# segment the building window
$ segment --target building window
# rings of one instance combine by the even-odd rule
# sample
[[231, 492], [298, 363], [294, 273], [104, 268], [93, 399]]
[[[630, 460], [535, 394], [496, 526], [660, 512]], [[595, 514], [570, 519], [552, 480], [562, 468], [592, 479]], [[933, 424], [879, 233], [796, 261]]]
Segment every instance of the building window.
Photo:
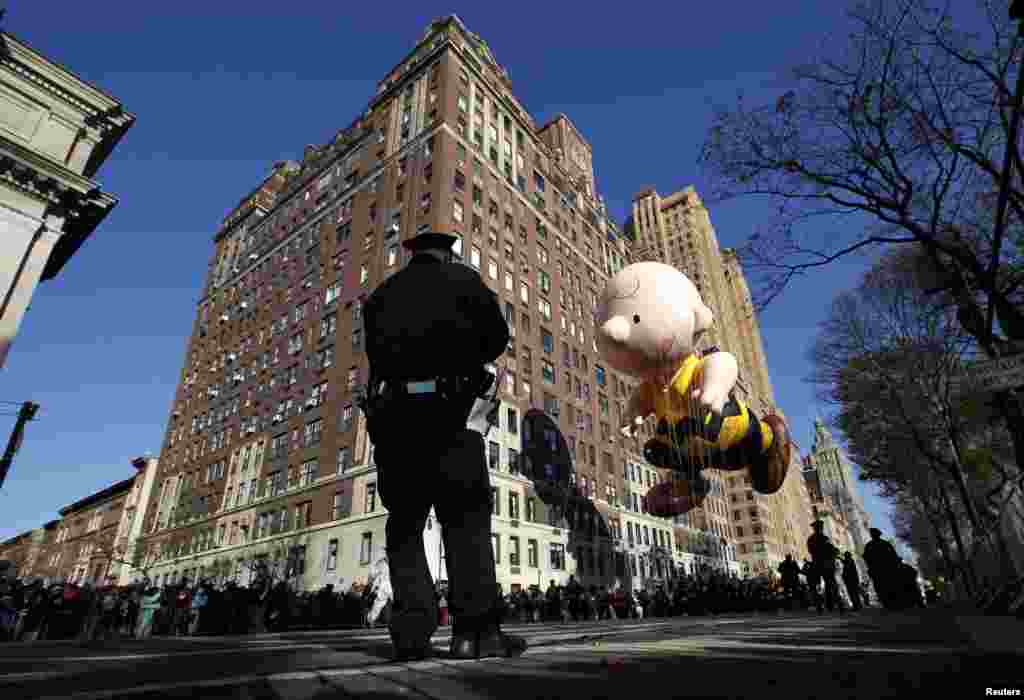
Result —
[[549, 274], [542, 270], [538, 270], [537, 273], [541, 293], [550, 294], [551, 290], [551, 279]]
[[496, 260], [490, 259], [489, 261], [488, 272], [490, 279], [497, 280], [499, 275], [498, 268], [498, 264]]
[[337, 568], [338, 546], [339, 542], [337, 539], [331, 539], [329, 542], [327, 557], [326, 568], [329, 571], [335, 571]]
[[387, 253], [386, 264], [389, 268], [393, 266], [398, 262], [399, 249], [397, 245], [392, 245], [388, 247]]
[[360, 564], [365, 565], [371, 563], [373, 545], [372, 542], [372, 532], [362, 532], [360, 555]]
[[550, 565], [553, 570], [565, 570], [565, 546], [560, 543], [550, 543]]
[[346, 432], [352, 429], [353, 421], [353, 409], [352, 405], [346, 405], [343, 409], [341, 417], [341, 423], [340, 427], [343, 432]]
[[374, 512], [376, 508], [377, 492], [376, 482], [368, 483], [366, 487], [364, 513], [370, 513]]
[[520, 566], [520, 539], [516, 536], [510, 536], [509, 560], [509, 564], [516, 567]]
[[343, 498], [344, 492], [339, 491], [334, 494], [332, 506], [332, 520], [338, 520], [345, 517], [349, 514], [343, 512]]
[[545, 353], [550, 354], [553, 352], [554, 348], [553, 337], [550, 332], [543, 329], [541, 331], [542, 346]]
[[491, 487], [492, 514], [496, 516], [500, 516], [500, 503], [499, 492], [497, 487]]
[[516, 409], [511, 407], [507, 409], [507, 431], [512, 434], [518, 434], [518, 413]]
[[542, 379], [547, 383], [552, 384], [556, 384], [556, 378], [554, 365], [546, 359], [541, 359]]
[[337, 456], [337, 473], [340, 474], [348, 470], [352, 465], [351, 448], [346, 446], [339, 448]]
[[539, 563], [538, 550], [538, 541], [534, 539], [528, 539], [528, 566], [532, 568], [538, 568]]
[[489, 441], [488, 448], [488, 465], [490, 469], [498, 470], [500, 466], [500, 447], [498, 443], [494, 441]]
[[305, 426], [305, 434], [304, 438], [306, 447], [308, 447], [320, 444], [322, 432], [322, 420], [318, 419], [313, 421]]
[[303, 486], [311, 484], [316, 477], [317, 467], [317, 460], [308, 460], [302, 464], [301, 483]]
[[320, 323], [320, 333], [319, 338], [321, 341], [334, 334], [336, 330], [337, 318], [334, 312], [323, 318]]
[[492, 548], [494, 556], [494, 560], [496, 565], [500, 564], [500, 535], [497, 533], [492, 533]]
[[551, 307], [550, 302], [546, 299], [538, 298], [538, 310], [544, 320], [550, 321], [552, 317]]
[[327, 287], [325, 291], [325, 300], [324, 302], [325, 306], [332, 304], [336, 301], [340, 294], [340, 283], [336, 282]]
[[509, 518], [516, 520], [519, 520], [519, 494], [510, 490], [509, 493]]
[[519, 474], [521, 471], [519, 461], [519, 456], [518, 451], [512, 448], [508, 448], [508, 458], [509, 470], [511, 474]]

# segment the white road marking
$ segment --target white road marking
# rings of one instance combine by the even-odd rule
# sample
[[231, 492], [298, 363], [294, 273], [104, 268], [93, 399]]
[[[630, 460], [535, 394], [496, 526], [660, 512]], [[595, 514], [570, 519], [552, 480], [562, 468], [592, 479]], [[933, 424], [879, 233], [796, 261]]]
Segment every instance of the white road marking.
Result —
[[[426, 661], [403, 664], [388, 663], [366, 667], [341, 669], [331, 668], [263, 675], [250, 675], [208, 680], [149, 684], [132, 688], [104, 690], [43, 698], [38, 700], [108, 700], [118, 697], [183, 689], [235, 686], [259, 682], [320, 681], [326, 679], [402, 672], [408, 670], [425, 670], [469, 664], [497, 662], [505, 659], [490, 658], [478, 660], [444, 660]], [[603, 643], [597, 648], [579, 644], [528, 648], [523, 656], [538, 656], [570, 652], [589, 652], [592, 656], [605, 655], [612, 651], [626, 658], [656, 651], [672, 651], [702, 655], [713, 655], [719, 650], [746, 652], [762, 649], [811, 651], [916, 654], [952, 653], [953, 649], [914, 649], [821, 645], [792, 645], [747, 643], [710, 639], [675, 639], [658, 642]], [[757, 655], [749, 654], [746, 658], [757, 659]]]
[[[744, 656], [753, 659], [759, 658], [757, 651], [808, 651], [822, 653], [955, 654], [956, 648], [912, 648], [817, 644], [787, 645], [713, 637], [705, 638], [677, 638], [657, 641], [613, 642], [601, 641], [596, 645], [585, 644], [588, 640], [665, 627], [664, 623], [596, 629], [589, 634], [580, 631], [530, 636], [530, 642], [580, 640], [575, 644], [536, 646], [526, 649], [525, 656], [541, 656], [559, 653], [585, 653], [593, 657], [614, 654], [626, 659], [661, 652], [674, 652], [686, 655], [702, 655]], [[322, 681], [326, 679], [401, 672], [408, 670], [425, 670], [470, 664], [503, 661], [494, 658], [477, 660], [440, 659], [400, 664], [391, 662], [355, 668], [328, 668], [260, 675], [248, 675], [217, 679], [148, 684], [131, 688], [110, 689], [44, 698], [40, 700], [108, 700], [117, 697], [175, 690], [235, 686], [259, 682]], [[119, 656], [114, 659], [128, 659], [140, 656], [153, 658], [227, 652], [242, 653], [255, 650], [265, 651], [270, 648], [261, 646], [248, 649]], [[61, 672], [40, 672], [0, 676], [0, 680], [40, 680], [61, 676]], [[330, 646], [296, 644], [272, 648], [289, 649], [315, 648], [330, 649]], [[713, 626], [727, 621], [706, 621], [698, 626]], [[442, 651], [446, 645], [438, 639], [433, 646]], [[96, 657], [81, 657], [85, 662]]]
[[[6, 658], [0, 660], [7, 663], [52, 663], [119, 661], [131, 661], [177, 657], [204, 656], [213, 655], [254, 653], [278, 650], [293, 650], [308, 649], [333, 650], [329, 646], [322, 644], [297, 644], [295, 645], [281, 645], [273, 647], [213, 649], [207, 650], [110, 655], [106, 656], [55, 657], [43, 658], [26, 657], [18, 658]], [[0, 681], [12, 676], [19, 674], [0, 674]]]
[[[309, 649], [334, 650], [326, 640], [318, 644], [310, 643], [281, 644], [281, 640], [258, 640], [258, 643], [237, 648], [210, 649], [182, 651], [173, 650], [156, 652], [132, 653], [102, 656], [52, 657], [14, 657], [0, 658], [0, 663], [55, 663], [158, 659], [180, 657], [229, 654], [263, 653], [268, 651]], [[567, 628], [566, 631], [553, 630], [546, 633], [526, 635], [531, 642], [556, 641], [588, 637], [606, 636], [651, 631], [668, 627], [670, 623], [652, 623], [628, 626], [596, 628], [592, 630]], [[353, 643], [360, 642], [389, 641], [389, 636], [386, 632], [379, 634], [347, 637], [336, 640]], [[435, 636], [433, 645], [446, 644], [452, 639], [450, 633], [442, 636]], [[8, 677], [0, 673], [0, 681]], [[270, 641], [279, 642], [275, 645], [269, 645]], [[505, 631], [517, 631], [507, 627]]]
[[[128, 654], [109, 656], [58, 657], [40, 658], [2, 659], [9, 662], [16, 661], [38, 663], [100, 662], [133, 661], [182, 657], [255, 653], [280, 650], [288, 651], [299, 650], [342, 651], [325, 644], [294, 644], [288, 645], [249, 647], [234, 649], [213, 649], [190, 651], [177, 651], [142, 654]], [[613, 636], [629, 633], [655, 630], [667, 626], [664, 624], [650, 624], [611, 629], [597, 630], [590, 633], [582, 632], [568, 632], [529, 636], [528, 641], [532, 644], [573, 640], [584, 642], [597, 638]], [[40, 681], [75, 675], [80, 672], [75, 670], [47, 671], [0, 674], [0, 682], [31, 681]], [[451, 635], [434, 639], [433, 648], [437, 651], [445, 652]], [[374, 636], [382, 640], [388, 637]], [[360, 641], [353, 638], [345, 641]], [[542, 649], [552, 649], [545, 645]]]

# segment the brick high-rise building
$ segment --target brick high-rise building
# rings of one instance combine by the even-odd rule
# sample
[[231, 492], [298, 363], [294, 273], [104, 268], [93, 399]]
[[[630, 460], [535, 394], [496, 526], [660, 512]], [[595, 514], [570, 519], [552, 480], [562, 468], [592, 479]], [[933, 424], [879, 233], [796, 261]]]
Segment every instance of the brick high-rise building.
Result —
[[[632, 261], [651, 260], [665, 263], [683, 271], [695, 284], [716, 318], [714, 325], [701, 341], [701, 348], [717, 347], [736, 356], [740, 370], [738, 393], [757, 413], [777, 412], [760, 330], [746, 280], [734, 249], [721, 249], [707, 209], [691, 186], [662, 198], [654, 188], [643, 189], [634, 199], [632, 214], [625, 229], [633, 234]], [[781, 490], [770, 497], [754, 493], [747, 477], [709, 470], [714, 489], [703, 506], [676, 520], [678, 524], [693, 524], [720, 537], [736, 547], [737, 556], [747, 574], [759, 575], [774, 571], [787, 553], [805, 557], [811, 517], [810, 499], [800, 474], [800, 460], [795, 450], [790, 472]]]
[[[367, 376], [359, 309], [371, 290], [406, 262], [400, 242], [426, 229], [458, 234], [457, 252], [498, 294], [514, 337], [500, 363], [507, 371], [501, 391], [500, 425], [487, 437], [494, 505], [494, 542], [499, 580], [510, 590], [575, 575], [586, 583], [636, 585], [714, 554], [706, 536], [644, 513], [643, 495], [659, 476], [638, 457], [637, 445], [616, 434], [631, 384], [601, 364], [593, 337], [593, 316], [603, 281], [626, 263], [627, 246], [597, 193], [590, 144], [564, 114], [538, 126], [511, 92], [511, 81], [483, 41], [452, 16], [433, 22], [412, 51], [382, 81], [363, 114], [324, 145], [307, 147], [301, 163], [283, 163], [230, 214], [216, 234], [208, 281], [198, 307], [161, 453], [160, 470], [145, 525], [145, 560], [160, 581], [199, 573], [245, 577], [254, 559], [275, 562], [303, 588], [363, 579], [384, 550], [385, 511], [378, 500], [373, 454], [354, 398]], [[594, 504], [591, 515], [571, 524], [543, 505], [519, 470], [520, 421], [530, 407], [542, 408], [557, 418], [576, 457], [576, 488]], [[423, 532], [434, 577], [446, 578], [438, 526], [432, 518]], [[728, 512], [717, 514], [724, 535]]]

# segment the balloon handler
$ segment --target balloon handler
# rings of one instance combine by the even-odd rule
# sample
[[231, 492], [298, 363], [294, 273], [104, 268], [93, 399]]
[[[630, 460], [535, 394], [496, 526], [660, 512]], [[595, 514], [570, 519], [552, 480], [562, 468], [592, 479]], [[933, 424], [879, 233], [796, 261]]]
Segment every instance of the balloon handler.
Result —
[[696, 351], [697, 340], [713, 325], [713, 316], [693, 283], [679, 270], [658, 262], [641, 262], [625, 267], [607, 283], [599, 306], [597, 322], [597, 345], [602, 356], [610, 366], [641, 381], [626, 410], [624, 434], [635, 435], [639, 425], [652, 413], [657, 419], [656, 435], [644, 445], [644, 458], [654, 466], [673, 470], [673, 479], [653, 487], [647, 494], [648, 508], [654, 515], [679, 515], [701, 505], [711, 485], [701, 472], [708, 468], [730, 471], [748, 470], [753, 489], [765, 495], [777, 492], [784, 482], [793, 445], [784, 420], [773, 413], [760, 418], [734, 394], [739, 369], [734, 355], [713, 348], [703, 352]]

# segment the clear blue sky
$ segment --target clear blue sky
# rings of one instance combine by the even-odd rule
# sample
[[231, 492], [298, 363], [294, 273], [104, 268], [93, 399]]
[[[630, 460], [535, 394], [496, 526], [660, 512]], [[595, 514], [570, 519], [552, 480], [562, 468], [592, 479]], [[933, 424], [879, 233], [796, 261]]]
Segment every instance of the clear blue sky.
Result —
[[[323, 143], [364, 109], [378, 81], [411, 49], [431, 19], [454, 12], [485, 39], [511, 75], [514, 92], [539, 123], [564, 111], [592, 143], [599, 190], [620, 224], [628, 214], [632, 195], [647, 183], [666, 193], [687, 185], [705, 190], [696, 161], [716, 105], [731, 104], [740, 90], [753, 99], [773, 99], [783, 92], [788, 68], [817, 53], [825, 32], [842, 29], [842, 3], [811, 1], [771, 3], [665, 3], [593, 4], [553, 3], [540, 12], [485, 4], [303, 2], [296, 5], [219, 0], [215, 2], [135, 3], [107, 0], [96, 3], [17, 3], [6, 13], [5, 29], [120, 99], [139, 120], [97, 175], [102, 187], [120, 198], [120, 204], [56, 279], [39, 287], [0, 379], [0, 401], [34, 400], [42, 405], [0, 495], [0, 540], [53, 518], [60, 507], [134, 473], [129, 461], [147, 451], [158, 452], [212, 248], [212, 235], [226, 212], [266, 174], [273, 161], [300, 157], [306, 143]], [[864, 262], [852, 261], [798, 281], [761, 318], [773, 385], [801, 447], [810, 449], [814, 415], [828, 413], [814, 399], [804, 354], [835, 293], [855, 285]], [[767, 213], [766, 203], [746, 202], [712, 207], [711, 217], [723, 246], [740, 244]], [[864, 493], [875, 523], [889, 531], [888, 506]], [[5, 442], [13, 417], [0, 417], [0, 438]]]

